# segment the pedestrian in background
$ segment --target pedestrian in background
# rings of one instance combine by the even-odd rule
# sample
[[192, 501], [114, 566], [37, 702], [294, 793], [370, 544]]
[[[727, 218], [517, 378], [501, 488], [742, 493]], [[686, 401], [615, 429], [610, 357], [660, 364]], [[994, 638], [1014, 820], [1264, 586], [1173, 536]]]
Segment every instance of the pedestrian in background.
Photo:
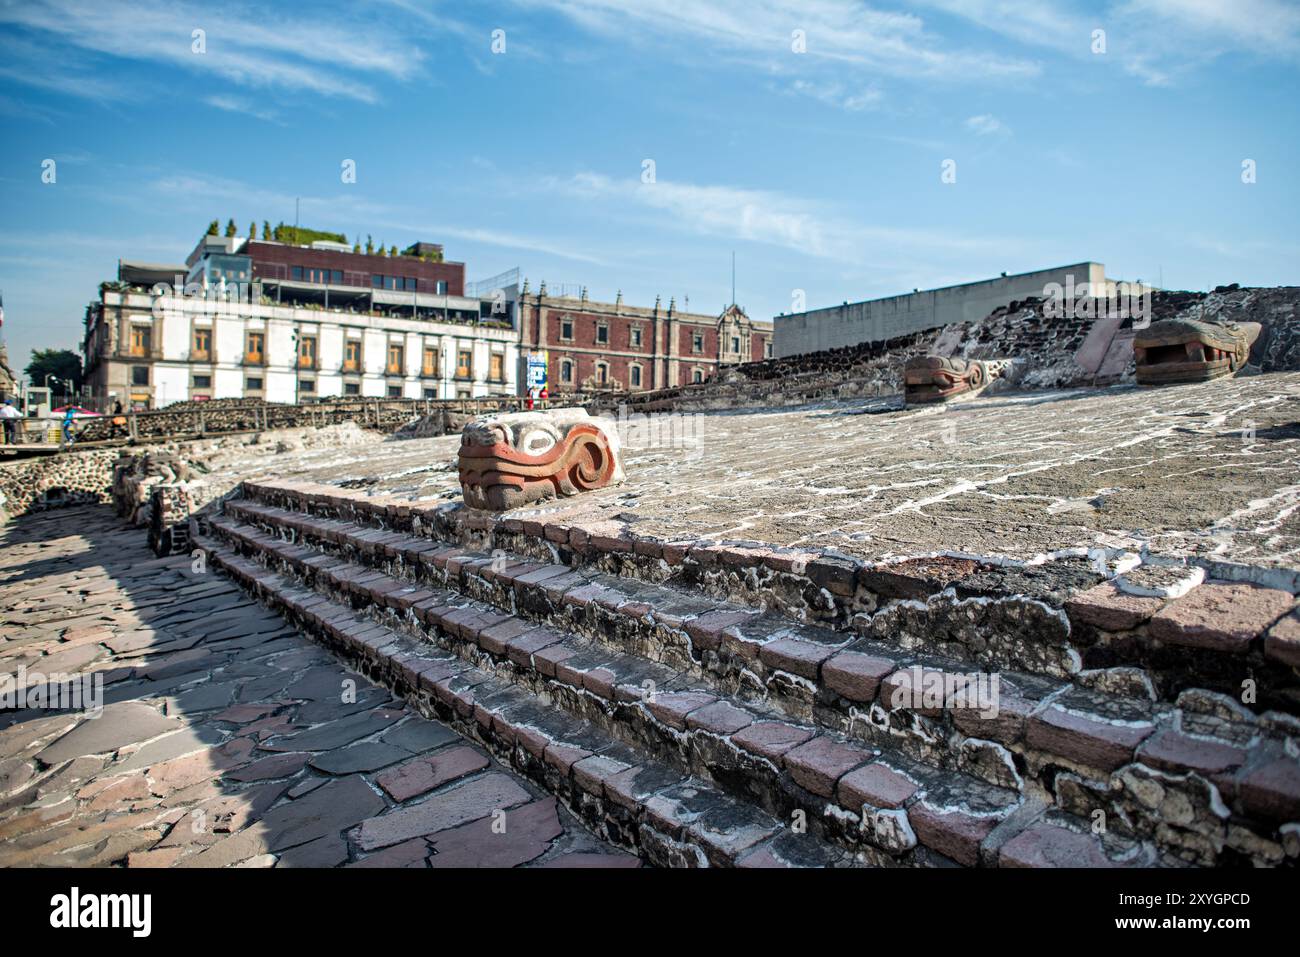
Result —
[[0, 410], [0, 418], [3, 422], [5, 444], [13, 445], [17, 443], [17, 425], [21, 415], [14, 406], [12, 399], [7, 398]]

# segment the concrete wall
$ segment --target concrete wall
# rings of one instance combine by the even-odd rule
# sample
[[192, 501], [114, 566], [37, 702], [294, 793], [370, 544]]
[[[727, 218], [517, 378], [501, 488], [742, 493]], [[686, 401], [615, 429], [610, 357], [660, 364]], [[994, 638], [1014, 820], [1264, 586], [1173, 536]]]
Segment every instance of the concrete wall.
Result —
[[1046, 284], [1055, 282], [1064, 287], [1071, 276], [1076, 287], [1084, 283], [1106, 284], [1104, 265], [1090, 261], [1066, 266], [821, 309], [775, 318], [775, 357], [785, 357], [868, 342], [881, 342], [911, 333], [951, 324], [982, 319], [995, 309], [1016, 300], [1043, 296]]

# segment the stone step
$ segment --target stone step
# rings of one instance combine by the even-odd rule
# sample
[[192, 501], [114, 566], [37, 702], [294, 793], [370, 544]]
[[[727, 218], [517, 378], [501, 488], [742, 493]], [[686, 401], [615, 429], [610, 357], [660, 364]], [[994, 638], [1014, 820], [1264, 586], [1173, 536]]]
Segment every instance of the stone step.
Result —
[[[550, 701], [567, 715], [684, 774], [723, 783], [729, 793], [757, 806], [777, 820], [794, 820], [799, 813], [827, 838], [856, 851], [859, 857], [875, 864], [998, 863], [1002, 845], [1033, 825], [1053, 847], [1063, 840], [1095, 862], [1155, 862], [1155, 851], [1121, 835], [1110, 836], [1108, 854], [1076, 817], [1053, 809], [1011, 787], [998, 787], [967, 773], [928, 766], [892, 748], [876, 747], [824, 728], [796, 724], [761, 706], [730, 699], [670, 668], [552, 628], [536, 626], [493, 606], [442, 588], [373, 575], [365, 567], [331, 558], [243, 525], [220, 520], [213, 527], [225, 539], [292, 574], [307, 577], [321, 594], [349, 596], [383, 621], [372, 626], [385, 637], [395, 630], [425, 638], [516, 690], [499, 700], [512, 707], [522, 691], [533, 701]], [[1007, 852], [1007, 861], [1019, 854], [1026, 837]], [[971, 748], [968, 759], [979, 762], [978, 749]]]
[[[1141, 671], [1120, 667], [1076, 674], [1069, 680], [1003, 673], [997, 715], [986, 716], [945, 694], [941, 708], [923, 700], [894, 707], [893, 692], [913, 665], [956, 675], [968, 664], [908, 653], [867, 639], [842, 646], [843, 633], [830, 632], [833, 655], [805, 660], [819, 628], [796, 635], [793, 646], [751, 639], [774, 619], [745, 606], [670, 589], [689, 606], [655, 615], [648, 582], [606, 574], [588, 566], [522, 560], [506, 552], [473, 552], [414, 535], [236, 500], [226, 506], [276, 533], [257, 532], [251, 550], [284, 549], [307, 570], [323, 564], [346, 565], [347, 588], [373, 602], [374, 593], [400, 596], [422, 588], [454, 591], [453, 604], [473, 601], [585, 642], [689, 675], [693, 686], [749, 710], [776, 710], [778, 719], [844, 735], [855, 743], [947, 772], [961, 772], [1141, 840], [1159, 831], [1162, 850], [1181, 860], [1202, 864], [1241, 860], [1275, 863], [1300, 848], [1300, 835], [1290, 822], [1300, 819], [1300, 762], [1295, 758], [1300, 725], [1292, 715], [1270, 710], [1257, 715], [1231, 697], [1194, 687], [1182, 690], [1173, 702], [1152, 700], [1151, 682]], [[311, 541], [313, 548], [302, 548], [279, 537]], [[646, 653], [676, 645], [678, 655]], [[723, 659], [730, 654], [740, 665], [729, 672]], [[393, 586], [398, 576], [410, 578], [407, 588]], [[740, 615], [740, 625], [723, 623], [728, 615]], [[707, 644], [697, 659], [690, 651]], [[799, 624], [775, 615], [787, 627]], [[1165, 810], [1179, 820], [1171, 827]]]
[[1159, 700], [1173, 701], [1186, 689], [1211, 690], [1242, 700], [1257, 714], [1272, 709], [1300, 715], [1300, 621], [1291, 592], [1239, 582], [1209, 582], [1175, 599], [1143, 598], [1120, 592], [1114, 578], [1098, 574], [1087, 557], [1066, 554], [1027, 564], [943, 556], [873, 564], [832, 554], [717, 541], [664, 541], [638, 534], [634, 526], [615, 519], [595, 521], [558, 506], [537, 510], [536, 518], [518, 518], [468, 510], [456, 503], [420, 501], [308, 483], [263, 480], [242, 485], [245, 501], [416, 536], [489, 553], [498, 550], [531, 561], [591, 569], [634, 581], [673, 586], [680, 593], [723, 601], [870, 638], [901, 651], [944, 656], [976, 668], [1071, 679], [1080, 673], [1127, 666], [1145, 671]]
[[[902, 653], [879, 642], [676, 592], [670, 588], [559, 565], [542, 565], [445, 546], [430, 548], [426, 540], [250, 503], [229, 502], [228, 512], [260, 528], [361, 563], [343, 572], [381, 601], [385, 579], [367, 580], [367, 569], [448, 589], [535, 624], [547, 625], [694, 678], [717, 694], [777, 711], [781, 717], [820, 725], [904, 752], [912, 759], [952, 768], [968, 767], [992, 785], [1015, 786], [1024, 767], [1064, 766], [1104, 772], [1132, 760], [1134, 749], [1170, 709], [1153, 703], [1142, 675], [1122, 670], [1086, 675], [1090, 688], [1030, 675], [983, 674], [949, 658]], [[1062, 733], [1055, 720], [1064, 709], [1088, 715]], [[985, 743], [952, 748], [953, 734]], [[1030, 734], [1039, 755], [1025, 747]], [[254, 539], [253, 547], [279, 547]]]
[[810, 835], [795, 833], [788, 825], [748, 803], [729, 796], [709, 782], [656, 761], [585, 722], [545, 705], [522, 689], [402, 631], [383, 627], [372, 618], [201, 536], [194, 541], [211, 563], [358, 665], [369, 676], [408, 698], [426, 715], [435, 715], [481, 743], [552, 792], [604, 838], [637, 851], [648, 861], [661, 866], [844, 867], [856, 864], [850, 852]]

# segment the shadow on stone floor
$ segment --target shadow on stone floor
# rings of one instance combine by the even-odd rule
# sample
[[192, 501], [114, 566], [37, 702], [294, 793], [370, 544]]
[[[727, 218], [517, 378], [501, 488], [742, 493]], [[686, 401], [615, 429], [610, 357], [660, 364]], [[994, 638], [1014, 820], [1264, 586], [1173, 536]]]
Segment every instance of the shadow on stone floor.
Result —
[[[500, 866], [564, 864], [612, 854], [609, 863], [636, 862], [598, 841], [554, 801], [438, 721], [429, 721], [342, 664], [228, 581], [180, 556], [157, 560], [145, 547], [145, 536], [101, 505], [24, 516], [0, 529], [0, 676], [27, 672], [26, 691], [54, 676], [62, 687], [86, 677], [102, 679], [102, 715], [19, 707], [0, 713], [0, 865], [11, 866]], [[348, 833], [365, 821], [399, 819], [404, 825], [387, 829], [394, 837], [359, 849]], [[504, 808], [514, 825], [505, 836], [494, 833], [487, 815]]]

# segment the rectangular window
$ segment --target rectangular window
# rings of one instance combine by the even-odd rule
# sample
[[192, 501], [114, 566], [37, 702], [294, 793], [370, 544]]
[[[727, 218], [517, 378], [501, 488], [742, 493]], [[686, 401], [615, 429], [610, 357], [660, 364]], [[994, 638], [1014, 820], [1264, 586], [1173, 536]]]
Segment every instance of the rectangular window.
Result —
[[264, 360], [264, 334], [260, 332], [248, 332], [246, 340], [246, 362], [257, 364], [261, 364]]
[[387, 396], [391, 398], [400, 398], [402, 394], [401, 386], [395, 385], [389, 385], [387, 388]]
[[732, 337], [732, 353], [740, 353], [740, 339], [737, 337]]
[[375, 273], [372, 277], [372, 288], [383, 288], [383, 281], [384, 277]]
[[562, 320], [560, 336], [561, 340], [570, 341], [573, 339], [573, 324], [572, 320]]
[[561, 362], [560, 367], [560, 378], [563, 383], [572, 383], [573, 379], [573, 365], [572, 361], [566, 359]]
[[596, 342], [600, 344], [607, 344], [609, 341], [609, 329], [607, 325], [603, 324], [598, 324], [596, 330]]
[[302, 336], [299, 341], [299, 368], [315, 368], [317, 356], [317, 341], [315, 336]]
[[304, 271], [302, 266], [293, 266], [291, 272], [292, 279], [295, 281], [302, 281], [304, 278]]
[[360, 395], [360, 383], [344, 383], [344, 395]]
[[343, 366], [343, 370], [349, 372], [355, 372], [360, 371], [361, 365], [361, 346], [362, 344], [360, 339], [349, 339], [345, 341], [345, 348]]
[[137, 386], [149, 386], [149, 366], [132, 366], [132, 385]]
[[504, 355], [501, 353], [494, 352], [490, 354], [489, 376], [490, 380], [499, 382], [504, 380]]
[[315, 381], [310, 379], [301, 379], [299, 382], [299, 389], [300, 393], [314, 393], [315, 389]]
[[469, 350], [459, 350], [458, 355], [456, 375], [461, 378], [472, 378], [472, 352]]
[[211, 376], [203, 375], [193, 375], [193, 388], [200, 389], [210, 389], [212, 380]]
[[330, 274], [330, 282], [333, 284], [343, 284], [343, 272], [340, 270], [332, 270]]
[[697, 333], [692, 335], [692, 351], [696, 353], [702, 353], [704, 349], [704, 338], [702, 334]]
[[642, 370], [639, 366], [632, 366], [630, 369], [630, 382], [633, 387], [640, 387]]
[[391, 374], [404, 374], [404, 346], [396, 343], [389, 343], [388, 349], [387, 372]]
[[422, 375], [427, 376], [435, 376], [439, 375], [439, 350], [431, 347], [426, 347], [423, 351]]
[[631, 345], [635, 348], [640, 348], [642, 344], [642, 331], [641, 327], [631, 327]]
[[764, 354], [766, 358], [772, 358], [772, 343], [768, 340], [764, 345]]
[[417, 291], [418, 285], [417, 279], [408, 277], [405, 281], [405, 287], [406, 291]]
[[423, 388], [423, 398], [428, 399], [434, 399], [438, 398], [436, 389], [432, 388]]
[[247, 377], [245, 387], [246, 391], [260, 391], [263, 387], [263, 380], [259, 377]]
[[152, 330], [150, 326], [144, 325], [132, 325], [130, 340], [130, 355], [135, 356], [146, 357], [150, 355], [151, 351]]
[[438, 280], [436, 283], [436, 294], [441, 295], [447, 295], [447, 282], [444, 280]]
[[598, 363], [596, 366], [596, 379], [599, 385], [606, 385], [608, 381], [608, 366], [603, 363]]

